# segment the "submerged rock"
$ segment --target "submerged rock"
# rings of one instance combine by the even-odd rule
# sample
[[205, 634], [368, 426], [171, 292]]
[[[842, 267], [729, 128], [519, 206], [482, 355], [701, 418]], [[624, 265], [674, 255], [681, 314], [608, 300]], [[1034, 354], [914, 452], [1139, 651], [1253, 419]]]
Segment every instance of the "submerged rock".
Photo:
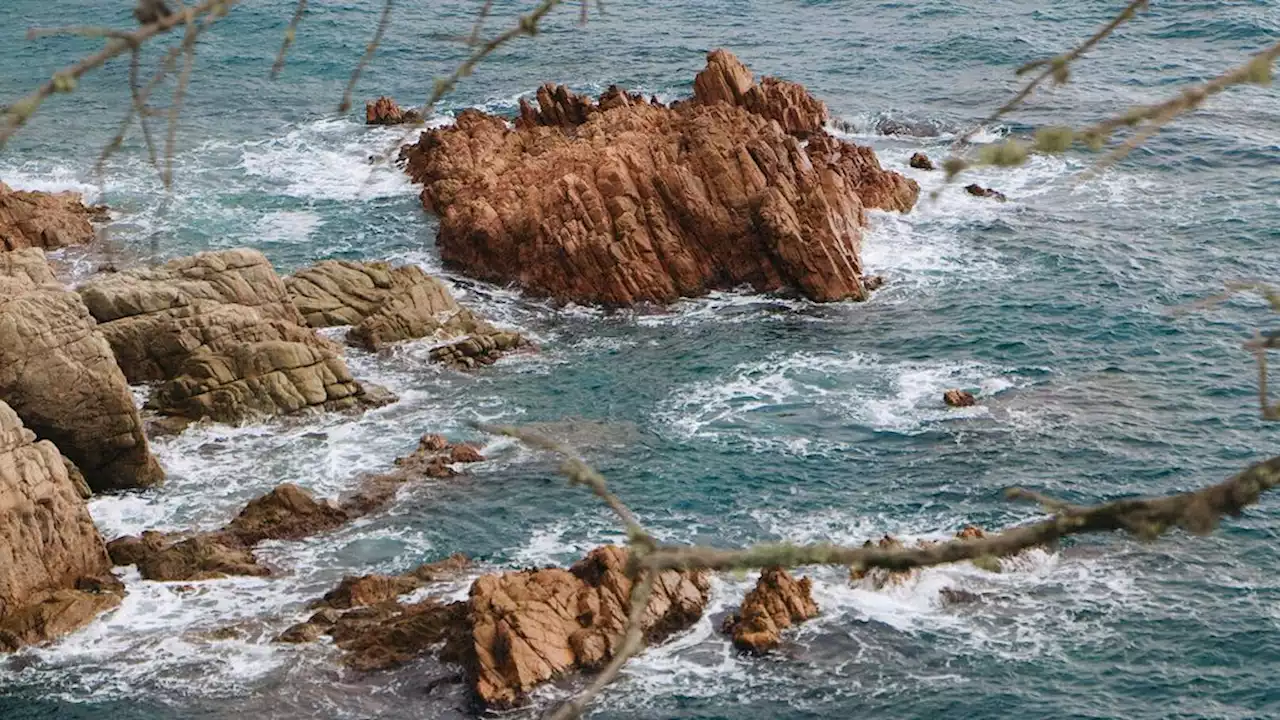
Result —
[[394, 267], [382, 262], [361, 263], [329, 260], [302, 270], [284, 281], [290, 295], [311, 326], [353, 325], [347, 336], [348, 342], [373, 351], [402, 340], [428, 338], [448, 343], [431, 350], [431, 359], [462, 367], [490, 363], [503, 353], [524, 344], [524, 339], [517, 333], [498, 330], [469, 309], [459, 305], [442, 282], [413, 265]]
[[1004, 194], [991, 188], [985, 188], [977, 184], [971, 184], [965, 187], [965, 191], [969, 194], [975, 196], [992, 198], [1000, 202], [1005, 202], [1007, 199]]
[[760, 655], [780, 645], [782, 631], [817, 615], [819, 610], [811, 595], [812, 582], [808, 577], [797, 581], [782, 567], [771, 567], [762, 572], [755, 588], [746, 595], [739, 611], [725, 619], [722, 630], [731, 636], [734, 644], [740, 650]]
[[103, 611], [117, 606], [124, 593], [121, 585], [110, 573], [110, 562], [100, 536], [78, 491], [69, 477], [61, 455], [51, 441], [38, 441], [9, 406], [0, 400], [0, 559], [0, 652], [11, 652], [26, 645], [43, 643], [83, 626]]
[[165, 474], [151, 454], [130, 389], [107, 343], [78, 295], [55, 284], [38, 248], [0, 254], [0, 395], [32, 431], [55, 444], [80, 469], [89, 487], [97, 491], [151, 486], [161, 481]]
[[[332, 530], [386, 506], [405, 482], [422, 477], [449, 477], [458, 474], [452, 465], [484, 459], [469, 446], [451, 444], [441, 436], [427, 435], [413, 454], [397, 459], [397, 468], [391, 472], [363, 477], [356, 492], [338, 502], [316, 498], [296, 485], [285, 483], [246, 504], [236, 517], [219, 530], [196, 534], [151, 532], [117, 538], [106, 545], [115, 566], [135, 565], [144, 579], [164, 581], [192, 581], [218, 579], [233, 575], [268, 576], [272, 570], [261, 564], [252, 549], [263, 540], [298, 540]], [[440, 564], [424, 565], [412, 571], [401, 585], [430, 582], [433, 577], [466, 562], [454, 557]], [[380, 580], [370, 580], [356, 594], [373, 592]], [[472, 452], [458, 452], [460, 447]]]
[[394, 125], [422, 121], [422, 116], [417, 110], [403, 110], [391, 97], [381, 96], [375, 100], [366, 103], [366, 125]]
[[57, 193], [17, 191], [0, 181], [0, 251], [30, 248], [56, 249], [68, 246], [85, 244], [93, 240], [95, 233], [90, 221], [102, 217], [103, 209], [84, 206], [80, 194], [68, 192]]
[[384, 402], [385, 398], [371, 394], [351, 376], [338, 346], [308, 329], [280, 279], [261, 252], [239, 249], [182, 257], [158, 267], [131, 270], [93, 279], [79, 290], [131, 382], [159, 382], [148, 404], [163, 414], [234, 423], [262, 415], [289, 414], [311, 409], [340, 410], [365, 407]]
[[967, 391], [959, 389], [949, 389], [944, 392], [943, 397], [945, 404], [952, 407], [968, 407], [976, 404], [976, 399], [974, 395]]
[[750, 72], [728, 52], [716, 51], [696, 83], [696, 98], [667, 107], [614, 89], [595, 102], [551, 86], [538, 91], [539, 111], [525, 105], [515, 131], [501, 118], [468, 109], [453, 126], [431, 130], [403, 152], [409, 174], [424, 185], [422, 203], [441, 217], [438, 244], [445, 262], [483, 280], [517, 283], [529, 292], [561, 300], [621, 306], [647, 301], [664, 303], [746, 283], [761, 291], [795, 288], [814, 300], [865, 299], [859, 250], [866, 206], [907, 211], [919, 196], [916, 183], [881, 168], [872, 151], [837, 140], [820, 131], [825, 109], [799, 86], [769, 79], [753, 86]]
[[921, 152], [916, 152], [909, 158], [909, 166], [913, 168], [934, 171], [935, 167], [931, 159], [925, 154]]

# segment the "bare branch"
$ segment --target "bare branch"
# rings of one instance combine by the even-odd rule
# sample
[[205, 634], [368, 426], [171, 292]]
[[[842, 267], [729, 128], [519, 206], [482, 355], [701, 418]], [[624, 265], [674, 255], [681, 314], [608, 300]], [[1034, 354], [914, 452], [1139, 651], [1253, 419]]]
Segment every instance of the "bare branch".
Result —
[[193, 19], [189, 19], [186, 34], [181, 45], [181, 51], [184, 56], [184, 65], [175, 88], [172, 102], [169, 109], [168, 120], [168, 129], [165, 147], [165, 167], [162, 177], [164, 188], [169, 189], [172, 185], [172, 173], [178, 121], [194, 63], [195, 45], [202, 28], [195, 23]]
[[297, 29], [305, 13], [308, 0], [298, 0], [294, 14], [286, 30], [276, 59], [269, 74], [270, 79], [275, 80], [283, 68], [288, 50], [295, 41]]
[[470, 46], [475, 46], [479, 41], [479, 37], [484, 23], [490, 12], [492, 5], [492, 0], [484, 0], [481, 9], [473, 26], [472, 31], [466, 43]]
[[350, 110], [354, 89], [364, 69], [375, 53], [382, 39], [389, 24], [393, 6], [393, 0], [385, 0], [384, 6], [374, 36], [353, 72], [346, 87], [338, 109], [338, 113], [344, 113]]
[[129, 31], [99, 26], [64, 26], [49, 28], [29, 28], [26, 34], [27, 40], [32, 40], [52, 36], [71, 35], [94, 38], [112, 38], [124, 40], [129, 40], [133, 34]]
[[25, 125], [43, 102], [55, 93], [73, 91], [82, 76], [100, 67], [111, 59], [132, 50], [156, 35], [168, 32], [180, 24], [186, 24], [198, 17], [206, 17], [209, 22], [222, 16], [232, 7], [238, 4], [243, 0], [204, 0], [200, 4], [165, 16], [124, 36], [110, 39], [102, 50], [79, 61], [55, 73], [51, 80], [8, 107], [0, 124], [0, 150], [19, 129]]

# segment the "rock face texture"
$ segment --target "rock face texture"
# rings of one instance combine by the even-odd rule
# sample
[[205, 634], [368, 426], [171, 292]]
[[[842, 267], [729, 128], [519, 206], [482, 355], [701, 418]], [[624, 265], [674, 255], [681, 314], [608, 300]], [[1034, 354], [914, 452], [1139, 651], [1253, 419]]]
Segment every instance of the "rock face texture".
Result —
[[943, 399], [945, 404], [952, 407], [968, 407], [976, 404], [976, 399], [973, 394], [967, 391], [959, 389], [949, 389], [944, 392]]
[[47, 441], [38, 441], [8, 405], [0, 401], [0, 652], [9, 652], [25, 645], [42, 643], [84, 625], [102, 611], [116, 606], [123, 591], [110, 575], [110, 563], [100, 537], [55, 445]]
[[909, 162], [910, 167], [925, 170], [934, 170], [935, 167], [931, 159], [925, 154], [921, 152], [916, 152], [910, 157]]
[[[248, 503], [237, 516], [219, 530], [197, 534], [145, 532], [140, 535], [116, 538], [106, 546], [114, 565], [136, 565], [143, 578], [162, 581], [187, 581], [217, 579], [233, 575], [267, 576], [272, 571], [258, 562], [252, 547], [264, 540], [296, 540], [322, 533], [385, 507], [406, 482], [423, 477], [446, 478], [458, 474], [453, 465], [484, 460], [471, 446], [450, 444], [440, 435], [428, 435], [423, 438], [414, 453], [396, 460], [397, 467], [389, 473], [365, 476], [354, 493], [338, 501], [316, 499], [303, 489], [287, 483]], [[425, 583], [434, 572], [442, 572], [445, 566], [421, 566], [408, 575]]]
[[[596, 549], [566, 571], [556, 568], [482, 576], [472, 585], [467, 616], [471, 634], [459, 652], [479, 701], [489, 708], [516, 706], [534, 686], [571, 671], [598, 669], [609, 661], [620, 645], [628, 611], [632, 581], [626, 576], [627, 551], [614, 545]], [[710, 587], [703, 573], [667, 571], [658, 578], [642, 623], [648, 642], [655, 642], [690, 625], [702, 615]]]
[[460, 366], [491, 362], [504, 352], [522, 345], [525, 341], [518, 333], [498, 330], [470, 310], [458, 304], [443, 283], [414, 266], [393, 267], [381, 262], [323, 261], [284, 280], [292, 299], [312, 327], [352, 325], [347, 337], [349, 342], [372, 351], [402, 340], [431, 338], [445, 343], [431, 351], [432, 359]]
[[171, 261], [161, 267], [132, 270], [93, 280], [79, 290], [130, 382], [160, 382], [149, 403], [163, 414], [233, 423], [260, 415], [289, 414], [312, 408], [339, 410], [377, 403], [351, 375], [336, 345], [314, 334], [292, 302], [283, 282], [260, 252], [243, 249], [199, 254]]
[[165, 475], [150, 452], [132, 395], [108, 345], [78, 295], [55, 284], [39, 250], [0, 253], [0, 396], [40, 438], [53, 442], [77, 465], [92, 490], [144, 487], [160, 482]]
[[383, 96], [366, 103], [366, 125], [393, 125], [421, 121], [421, 114], [415, 110], [403, 110], [391, 97]]
[[880, 167], [872, 151], [836, 140], [822, 130], [826, 109], [797, 85], [769, 79], [753, 84], [750, 71], [728, 52], [715, 51], [695, 83], [696, 97], [667, 107], [611, 87], [597, 102], [548, 85], [537, 92], [539, 110], [524, 106], [514, 131], [501, 119], [471, 109], [460, 114], [455, 125], [426, 132], [403, 152], [409, 174], [424, 185], [422, 203], [441, 217], [438, 243], [444, 262], [485, 280], [516, 283], [529, 292], [565, 301], [623, 306], [645, 301], [662, 303], [746, 284], [763, 291], [793, 288], [818, 301], [866, 298], [859, 252], [866, 207], [905, 211], [915, 205], [918, 185]]
[[90, 220], [102, 214], [103, 209], [86, 207], [76, 193], [55, 193], [15, 191], [0, 181], [0, 251], [34, 248], [53, 249], [90, 242], [95, 236]]
[[808, 577], [797, 581], [783, 568], [773, 567], [763, 571], [754, 589], [747, 594], [739, 611], [726, 618], [722, 629], [732, 637], [735, 647], [746, 652], [761, 654], [778, 647], [783, 630], [816, 616], [819, 611], [811, 596], [811, 581]]

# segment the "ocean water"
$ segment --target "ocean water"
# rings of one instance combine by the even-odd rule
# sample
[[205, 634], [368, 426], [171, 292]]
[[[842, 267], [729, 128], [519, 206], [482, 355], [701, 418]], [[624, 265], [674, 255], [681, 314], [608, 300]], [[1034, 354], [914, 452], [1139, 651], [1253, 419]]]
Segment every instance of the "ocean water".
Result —
[[[729, 545], [778, 540], [859, 543], [887, 532], [910, 538], [944, 537], [971, 522], [994, 528], [1037, 518], [1037, 508], [1003, 502], [1001, 489], [1020, 484], [1080, 503], [1195, 489], [1274, 453], [1276, 427], [1258, 419], [1255, 368], [1240, 342], [1271, 319], [1265, 304], [1242, 296], [1210, 309], [1180, 311], [1235, 279], [1280, 277], [1280, 98], [1273, 88], [1244, 87], [1217, 98], [1096, 179], [1079, 179], [1096, 156], [1074, 153], [971, 177], [1009, 195], [1002, 205], [947, 188], [908, 215], [872, 214], [863, 259], [889, 283], [868, 302], [820, 305], [790, 297], [724, 292], [662, 308], [617, 312], [553, 305], [446, 273], [461, 299], [536, 339], [541, 349], [466, 375], [427, 363], [427, 347], [411, 342], [379, 355], [348, 351], [356, 375], [394, 388], [401, 402], [367, 414], [201, 428], [154, 444], [171, 480], [159, 490], [93, 499], [91, 510], [104, 535], [219, 526], [249, 499], [286, 480], [330, 496], [410, 450], [424, 431], [485, 440], [489, 460], [456, 479], [408, 487], [390, 510], [328, 535], [262, 549], [280, 576], [171, 585], [125, 576], [131, 593], [121, 608], [56, 644], [0, 659], [0, 716], [5, 719], [452, 718], [467, 715], [465, 693], [433, 659], [371, 676], [342, 670], [328, 645], [285, 647], [269, 642], [344, 574], [398, 571], [460, 551], [477, 558], [477, 572], [568, 562], [622, 534], [605, 510], [557, 478], [551, 459], [468, 430], [470, 419], [542, 424], [578, 447], [664, 540]], [[637, 658], [591, 710], [596, 718], [1252, 718], [1280, 716], [1280, 561], [1277, 501], [1268, 499], [1206, 539], [1176, 534], [1154, 545], [1118, 536], [1089, 538], [1010, 561], [999, 575], [964, 566], [929, 569], [916, 582], [880, 592], [850, 586], [838, 569], [811, 569], [822, 616], [794, 632], [785, 651], [766, 659], [739, 658], [714, 628], [755, 577], [718, 576], [708, 616], [687, 632]], [[285, 271], [325, 258], [393, 259], [443, 273], [414, 185], [377, 159], [404, 136], [334, 112], [350, 70], [371, 34], [380, 2], [313, 1], [281, 80], [265, 79], [293, 3], [248, 1], [202, 40], [178, 139], [173, 193], [165, 194], [135, 137], [98, 177], [92, 164], [127, 108], [127, 64], [116, 62], [53, 102], [0, 155], [0, 179], [21, 188], [78, 190], [114, 208], [114, 224], [91, 253], [60, 253], [73, 277], [102, 260], [127, 264], [218, 248], [256, 246]], [[707, 49], [728, 46], [756, 71], [801, 82], [827, 102], [852, 140], [876, 147], [884, 164], [921, 181], [926, 198], [941, 178], [905, 167], [914, 150], [941, 157], [954, 137], [1017, 89], [1013, 69], [1091, 34], [1122, 2], [825, 2], [610, 2], [579, 28], [576, 5], [560, 9], [539, 35], [498, 51], [441, 106], [440, 123], [464, 106], [508, 113], [544, 80], [596, 93], [613, 82], [671, 99], [688, 93]], [[978, 135], [986, 143], [1047, 123], [1081, 125], [1218, 73], [1280, 36], [1280, 6], [1269, 0], [1160, 2], [1073, 68], [1072, 83], [1037, 94], [1024, 111]], [[387, 40], [357, 89], [356, 104], [382, 93], [418, 103], [466, 51], [444, 37], [468, 33], [479, 1], [401, 4]], [[27, 26], [128, 21], [128, 2], [5, 0], [0, 13], [0, 103], [17, 97], [94, 45], [76, 38], [23, 39]], [[897, 138], [874, 133], [881, 118], [933, 125], [938, 137]], [[977, 390], [978, 407], [948, 412], [939, 395], [953, 385]], [[487, 29], [495, 33], [532, 4], [498, 1]], [[540, 690], [529, 716], [579, 687], [573, 679]], [[981, 602], [944, 608], [937, 594], [945, 586], [980, 593]], [[469, 583], [464, 577], [429, 592], [461, 598]]]

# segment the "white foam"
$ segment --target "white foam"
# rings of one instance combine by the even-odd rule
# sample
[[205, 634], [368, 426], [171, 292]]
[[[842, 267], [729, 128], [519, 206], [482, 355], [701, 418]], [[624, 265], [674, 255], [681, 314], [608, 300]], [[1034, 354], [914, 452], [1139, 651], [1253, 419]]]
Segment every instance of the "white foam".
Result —
[[283, 241], [296, 244], [307, 243], [313, 232], [323, 224], [323, 220], [319, 214], [309, 211], [275, 211], [261, 217], [255, 224], [254, 234], [266, 240]]

